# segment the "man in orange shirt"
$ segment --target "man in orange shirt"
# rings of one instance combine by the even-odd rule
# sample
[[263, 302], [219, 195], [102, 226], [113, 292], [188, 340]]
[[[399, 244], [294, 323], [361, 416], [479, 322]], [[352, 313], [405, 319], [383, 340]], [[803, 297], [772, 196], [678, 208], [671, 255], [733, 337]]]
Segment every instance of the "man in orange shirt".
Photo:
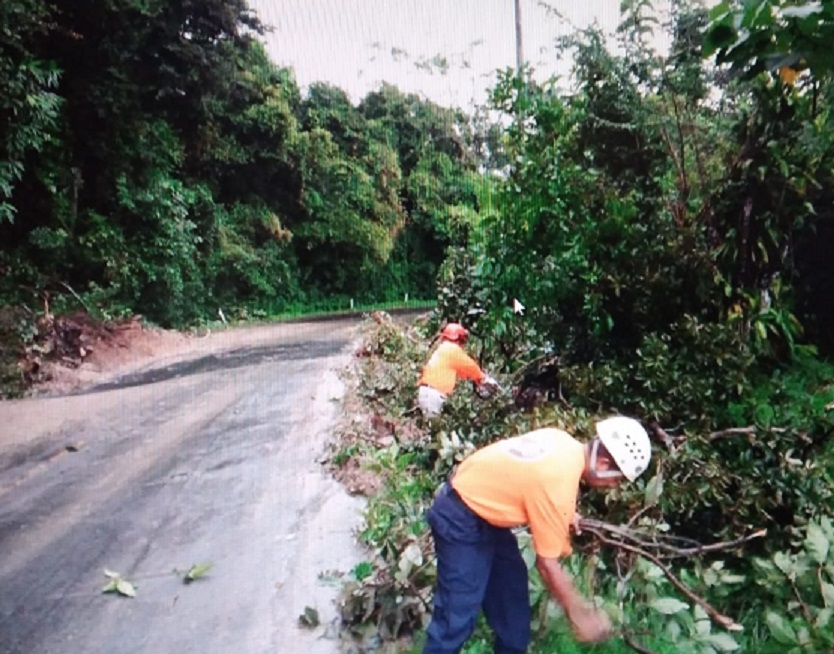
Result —
[[530, 612], [527, 570], [511, 528], [529, 525], [541, 578], [564, 610], [578, 641], [594, 643], [610, 637], [611, 625], [606, 613], [587, 604], [558, 560], [571, 553], [570, 530], [576, 518], [575, 505], [580, 481], [593, 488], [612, 488], [625, 480], [634, 481], [648, 466], [652, 450], [648, 436], [638, 421], [623, 417], [613, 417], [596, 423], [596, 437], [584, 445], [560, 429], [540, 429], [486, 446], [465, 459], [449, 483], [443, 485], [428, 514], [437, 557], [437, 581], [434, 596], [434, 609], [423, 654], [458, 653], [471, 634], [482, 609], [495, 634], [495, 654], [525, 653], [530, 641]]
[[470, 333], [459, 323], [448, 323], [441, 332], [441, 343], [433, 353], [424, 367], [419, 382], [418, 405], [425, 418], [434, 418], [440, 414], [447, 398], [454, 389], [458, 378], [470, 379], [483, 388], [495, 390], [497, 382], [481, 370], [477, 362], [462, 349]]

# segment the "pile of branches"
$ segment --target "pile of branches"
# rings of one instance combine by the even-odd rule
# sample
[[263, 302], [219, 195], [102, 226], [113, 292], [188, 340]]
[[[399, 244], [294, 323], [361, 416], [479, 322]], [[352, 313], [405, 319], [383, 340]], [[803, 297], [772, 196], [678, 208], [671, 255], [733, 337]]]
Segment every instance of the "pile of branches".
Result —
[[[728, 541], [703, 544], [691, 539], [663, 533], [649, 533], [629, 526], [615, 525], [594, 519], [582, 518], [579, 522], [579, 533], [589, 534], [592, 538], [591, 546], [597, 548], [604, 546], [615, 549], [618, 556], [630, 558], [641, 557], [653, 563], [682, 595], [702, 608], [711, 621], [726, 630], [737, 632], [742, 631], [743, 627], [730, 617], [723, 614], [687, 586], [670, 568], [669, 561], [711, 553], [736, 550], [746, 543], [765, 536], [768, 530], [761, 529], [742, 537]], [[632, 649], [643, 654], [653, 654], [637, 642], [629, 634], [623, 633], [623, 639]], [[620, 578], [625, 578], [621, 571]]]

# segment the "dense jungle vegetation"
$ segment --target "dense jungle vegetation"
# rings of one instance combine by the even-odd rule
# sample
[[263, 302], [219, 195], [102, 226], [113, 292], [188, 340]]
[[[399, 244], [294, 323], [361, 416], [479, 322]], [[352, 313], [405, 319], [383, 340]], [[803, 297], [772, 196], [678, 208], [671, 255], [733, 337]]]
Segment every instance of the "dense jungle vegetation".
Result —
[[[37, 339], [36, 316], [84, 309], [103, 318], [140, 314], [163, 326], [189, 326], [223, 312], [238, 318], [270, 316], [297, 307], [415, 297], [437, 299], [437, 311], [415, 332], [382, 322], [368, 336], [355, 388], [370, 407], [372, 434], [359, 408], [348, 422], [333, 465], [381, 473], [385, 483], [371, 498], [363, 537], [376, 556], [354, 570], [343, 607], [346, 621], [365, 644], [420, 633], [430, 595], [433, 565], [422, 512], [451, 465], [471, 448], [539, 424], [561, 425], [583, 436], [596, 417], [618, 411], [640, 417], [657, 441], [654, 467], [644, 481], [616, 493], [582, 498], [582, 513], [639, 530], [662, 554], [654, 563], [588, 532], [570, 566], [622, 621], [626, 641], [668, 652], [830, 652], [834, 646], [834, 529], [832, 525], [834, 394], [834, 84], [834, 1], [750, 0], [722, 3], [710, 10], [677, 1], [669, 20], [656, 20], [649, 1], [625, 0], [616, 49], [596, 29], [575, 33], [557, 45], [575, 61], [571, 79], [536, 84], [527, 73], [499, 72], [488, 105], [472, 117], [385, 86], [353, 105], [339, 88], [319, 84], [302, 93], [290, 72], [271, 63], [258, 39], [265, 28], [242, 0], [76, 0], [3, 0], [0, 11], [0, 329], [18, 345]], [[440, 427], [431, 432], [409, 412], [431, 333], [447, 318], [469, 325], [481, 363], [515, 387], [518, 395], [481, 404], [464, 387]], [[575, 651], [534, 576], [539, 651]], [[692, 543], [740, 540], [761, 529], [768, 535], [720, 552], [700, 552]], [[669, 53], [654, 52], [650, 36], [664, 29], [672, 36]], [[672, 584], [658, 561], [704, 600], [704, 607]], [[670, 536], [687, 555], [673, 556], [661, 547]], [[512, 313], [514, 297], [528, 307], [523, 317]], [[489, 651], [482, 637], [469, 652]]]
[[[259, 40], [267, 29], [242, 0], [185, 1], [153, 0], [86, 0], [54, 3], [47, 0], [3, 0], [0, 17], [0, 303], [7, 308], [0, 323], [8, 361], [18, 349], [7, 343], [37, 339], [33, 315], [85, 310], [105, 319], [137, 314], [158, 325], [181, 327], [217, 318], [219, 309], [230, 319], [261, 317], [303, 310], [343, 308], [361, 303], [434, 298], [436, 273], [448, 246], [464, 244], [464, 227], [476, 212], [482, 187], [478, 151], [499, 133], [488, 125], [385, 84], [355, 106], [341, 89], [318, 83], [302, 94], [291, 72], [272, 64]], [[3, 378], [11, 382], [19, 374], [10, 364]]]
[[[589, 526], [569, 567], [622, 624], [622, 638], [598, 651], [715, 652], [830, 652], [834, 646], [834, 530], [832, 526], [834, 395], [832, 283], [834, 135], [831, 39], [834, 35], [834, 3], [760, 1], [718, 4], [711, 12], [679, 3], [668, 24], [655, 22], [647, 2], [626, 2], [616, 50], [595, 30], [574, 34], [559, 45], [574, 56], [573, 84], [536, 84], [509, 71], [500, 75], [490, 102], [506, 118], [502, 144], [508, 170], [463, 246], [452, 247], [438, 277], [438, 308], [428, 323], [406, 331], [384, 322], [368, 330], [354, 387], [370, 418], [348, 420], [333, 464], [348, 478], [358, 470], [380, 472], [385, 482], [372, 494], [362, 537], [376, 556], [354, 571], [344, 593], [344, 615], [359, 640], [419, 633], [426, 621], [434, 568], [423, 516], [435, 490], [457, 460], [481, 444], [537, 426], [559, 425], [586, 437], [598, 417], [620, 412], [641, 417], [657, 443], [653, 471], [637, 484], [613, 493], [582, 496], [581, 512], [610, 524]], [[463, 320], [478, 338], [471, 346], [489, 371], [499, 373], [514, 393], [483, 404], [464, 387], [439, 426], [426, 427], [413, 414], [417, 375], [438, 327], [447, 319]], [[534, 574], [531, 589], [537, 609], [535, 651], [578, 651]], [[652, 51], [650, 35], [668, 29], [673, 44], [668, 54]], [[466, 651], [491, 651], [486, 632], [482, 631]], [[514, 297], [528, 308], [522, 317], [513, 312]]]

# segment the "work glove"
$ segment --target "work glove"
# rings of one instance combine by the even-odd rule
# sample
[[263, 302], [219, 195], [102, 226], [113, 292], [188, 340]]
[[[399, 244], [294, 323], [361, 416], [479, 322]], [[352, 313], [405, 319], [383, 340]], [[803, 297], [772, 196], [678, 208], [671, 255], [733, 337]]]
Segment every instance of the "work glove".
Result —
[[486, 375], [481, 383], [476, 386], [476, 393], [483, 399], [487, 399], [493, 396], [501, 388], [499, 383], [492, 376]]

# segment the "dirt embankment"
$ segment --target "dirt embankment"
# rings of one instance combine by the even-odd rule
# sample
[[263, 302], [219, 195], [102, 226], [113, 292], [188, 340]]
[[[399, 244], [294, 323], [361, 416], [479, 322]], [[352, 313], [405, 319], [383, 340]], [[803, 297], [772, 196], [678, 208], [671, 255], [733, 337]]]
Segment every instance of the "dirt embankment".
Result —
[[[156, 365], [165, 365], [171, 361], [185, 360], [236, 348], [256, 346], [272, 342], [275, 324], [250, 325], [231, 329], [188, 331], [167, 330], [147, 325], [139, 316], [120, 320], [100, 321], [83, 312], [60, 316], [47, 315], [35, 318], [21, 308], [0, 308], [0, 399], [25, 396], [48, 396], [68, 394], [111, 381]], [[397, 320], [410, 319], [425, 310], [402, 310], [397, 312]], [[343, 321], [356, 321], [359, 316], [334, 316], [328, 320]], [[299, 332], [309, 332], [311, 322], [296, 322]]]
[[26, 394], [49, 395], [69, 393], [139, 368], [152, 360], [175, 355], [184, 355], [193, 349], [199, 338], [182, 332], [149, 327], [138, 317], [115, 321], [100, 321], [82, 312], [61, 316], [48, 315], [34, 318], [21, 309], [5, 308], [0, 311], [0, 393], [7, 398]]

